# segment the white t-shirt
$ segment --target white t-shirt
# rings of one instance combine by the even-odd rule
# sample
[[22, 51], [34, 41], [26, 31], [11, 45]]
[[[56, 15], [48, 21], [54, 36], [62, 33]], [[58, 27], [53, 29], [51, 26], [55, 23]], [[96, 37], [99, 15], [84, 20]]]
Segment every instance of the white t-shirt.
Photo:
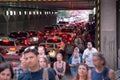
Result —
[[72, 57], [72, 64], [76, 64], [75, 65], [79, 63], [80, 63], [80, 58], [78, 57], [79, 58]]
[[90, 67], [94, 67], [92, 58], [94, 53], [98, 52], [96, 48], [92, 48], [90, 51], [88, 48], [84, 50], [83, 55], [83, 59], [85, 60], [85, 64], [86, 64]]

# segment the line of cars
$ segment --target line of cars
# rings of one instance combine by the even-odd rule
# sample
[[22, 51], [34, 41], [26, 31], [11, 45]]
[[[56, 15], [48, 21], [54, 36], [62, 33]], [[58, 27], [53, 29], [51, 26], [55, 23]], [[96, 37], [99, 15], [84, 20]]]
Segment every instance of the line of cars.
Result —
[[44, 32], [36, 31], [20, 31], [12, 32], [5, 38], [1, 37], [0, 40], [0, 53], [1, 53], [5, 56], [19, 56], [17, 55], [23, 51], [24, 50], [20, 50], [22, 49], [32, 45], [37, 46], [44, 46], [48, 54], [51, 58], [55, 58], [56, 54], [61, 51], [64, 51], [64, 48], [67, 42], [71, 42], [73, 41], [75, 36], [76, 36], [76, 34], [74, 30], [68, 27], [68, 23], [67, 26], [62, 24], [63, 25], [58, 24], [60, 25], [54, 25], [50, 27], [54, 27], [53, 28], [47, 27], [45, 27]]
[[[65, 45], [69, 42], [72, 42], [76, 36], [76, 30], [75, 32], [74, 27], [72, 28], [68, 25], [70, 24], [60, 24], [62, 25], [58, 24], [60, 25], [55, 25], [51, 28], [49, 28], [45, 27], [45, 33], [44, 37], [46, 38], [44, 43], [40, 43], [40, 45], [44, 45], [46, 49], [46, 50], [51, 58], [55, 58], [55, 55], [59, 52], [64, 52]], [[62, 53], [63, 55], [66, 53]]]

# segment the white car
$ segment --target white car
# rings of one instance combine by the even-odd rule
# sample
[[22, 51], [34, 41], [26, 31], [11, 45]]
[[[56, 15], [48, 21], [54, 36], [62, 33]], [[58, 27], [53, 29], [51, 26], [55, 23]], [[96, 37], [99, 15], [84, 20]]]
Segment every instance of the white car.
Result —
[[5, 55], [18, 55], [15, 53], [19, 50], [19, 46], [16, 45], [18, 45], [16, 41], [17, 40], [10, 39], [6, 39], [0, 38], [0, 47], [4, 49], [6, 52], [7, 50], [7, 54]]
[[46, 41], [45, 43], [40, 43], [40, 46], [44, 46], [45, 47], [47, 52], [49, 52], [49, 56], [52, 57], [56, 57], [54, 56], [58, 53], [56, 52], [59, 52], [59, 50], [64, 50], [65, 45], [63, 41], [62, 43], [62, 39], [59, 37], [49, 37]]

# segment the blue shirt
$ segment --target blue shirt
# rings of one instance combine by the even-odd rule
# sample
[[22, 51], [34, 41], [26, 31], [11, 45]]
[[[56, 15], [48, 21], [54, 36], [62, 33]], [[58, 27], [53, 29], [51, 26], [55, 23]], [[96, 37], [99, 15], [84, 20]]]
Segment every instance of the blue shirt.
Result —
[[[20, 75], [18, 79], [19, 80], [43, 80], [43, 76], [42, 78], [43, 74], [43, 69], [38, 70], [40, 71], [35, 72], [31, 72], [28, 70]], [[55, 74], [53, 70], [54, 69], [48, 69], [48, 74], [49, 80], [55, 80]]]
[[110, 80], [108, 76], [109, 70], [108, 68], [104, 67], [104, 70], [100, 73], [96, 72], [95, 68], [94, 67], [91, 71], [91, 80]]

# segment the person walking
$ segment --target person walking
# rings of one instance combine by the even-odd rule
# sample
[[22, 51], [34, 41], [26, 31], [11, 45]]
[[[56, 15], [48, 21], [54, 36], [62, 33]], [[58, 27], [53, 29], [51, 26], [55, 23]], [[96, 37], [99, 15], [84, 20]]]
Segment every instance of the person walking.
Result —
[[93, 63], [95, 67], [89, 71], [89, 80], [115, 80], [115, 74], [114, 70], [111, 69], [105, 66], [106, 65], [106, 61], [103, 55], [103, 53], [102, 55], [99, 51], [98, 53], [93, 55]]
[[18, 80], [18, 78], [20, 75], [21, 74], [25, 71], [27, 70], [27, 66], [25, 61], [23, 53], [21, 53], [20, 56], [20, 65], [18, 67], [14, 68], [13, 69], [15, 75], [13, 80]]
[[73, 80], [88, 80], [88, 73], [89, 69], [87, 65], [85, 64], [80, 64], [78, 67], [77, 73], [75, 79]]
[[[43, 74], [42, 77], [43, 77], [43, 80], [49, 80], [50, 77], [52, 80], [55, 77], [55, 71], [53, 69], [48, 67], [48, 61], [46, 57], [42, 57], [39, 59], [40, 67], [43, 68]], [[51, 75], [54, 75], [54, 76], [51, 76]], [[50, 74], [51, 74], [51, 75]]]
[[[23, 73], [19, 76], [18, 80], [43, 80], [43, 76], [41, 75], [43, 75], [43, 71], [44, 69], [40, 67], [39, 60], [39, 55], [38, 51], [34, 48], [28, 47], [29, 48], [25, 49], [24, 53], [24, 57], [26, 62], [26, 64], [28, 68], [28, 70]], [[55, 80], [55, 76], [51, 74], [53, 73], [50, 71], [50, 75], [49, 80]]]
[[87, 64], [90, 69], [92, 69], [94, 67], [92, 58], [93, 54], [96, 54], [94, 53], [98, 52], [96, 48], [93, 47], [91, 42], [88, 42], [87, 44], [87, 48], [85, 49], [83, 53], [83, 58], [82, 56], [83, 60], [83, 63]]
[[73, 80], [76, 75], [78, 67], [79, 64], [82, 63], [82, 55], [79, 54], [79, 50], [77, 48], [77, 46], [74, 50], [73, 54], [69, 59], [68, 63], [70, 67], [70, 70]]

